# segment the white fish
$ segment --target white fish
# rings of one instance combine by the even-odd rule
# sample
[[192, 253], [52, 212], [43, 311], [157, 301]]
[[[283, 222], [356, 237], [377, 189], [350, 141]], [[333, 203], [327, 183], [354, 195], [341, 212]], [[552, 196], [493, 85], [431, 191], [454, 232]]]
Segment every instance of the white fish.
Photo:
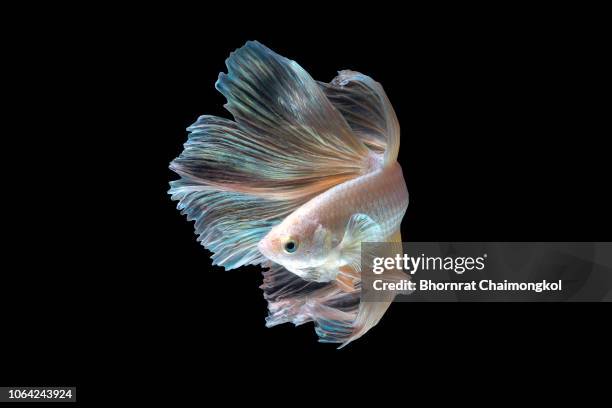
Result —
[[360, 302], [360, 242], [400, 242], [400, 224], [408, 205], [408, 191], [397, 159], [400, 137], [396, 115], [382, 87], [369, 77], [354, 71], [343, 71], [329, 84], [316, 82], [297, 63], [280, 56], [257, 42], [250, 42], [231, 54], [226, 62], [228, 74], [220, 74], [216, 87], [229, 100], [225, 106], [234, 116], [235, 121], [204, 115], [188, 129], [191, 133], [182, 153], [170, 166], [182, 179], [171, 182], [170, 192], [190, 221], [194, 219], [199, 241], [213, 252], [214, 263], [231, 269], [248, 264], [259, 264], [269, 269], [264, 272], [264, 295], [269, 303], [268, 327], [289, 321], [298, 324], [314, 320], [320, 341], [346, 344], [362, 335], [379, 321], [393, 299], [373, 303]]

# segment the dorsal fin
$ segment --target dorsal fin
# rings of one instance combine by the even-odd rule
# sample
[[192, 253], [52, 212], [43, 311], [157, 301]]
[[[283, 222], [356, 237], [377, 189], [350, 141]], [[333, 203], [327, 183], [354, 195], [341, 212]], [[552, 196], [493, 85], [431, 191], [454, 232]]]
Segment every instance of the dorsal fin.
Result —
[[384, 153], [384, 165], [395, 163], [399, 152], [400, 136], [399, 123], [393, 108], [382, 86], [371, 78], [358, 72], [343, 69], [329, 84], [319, 82], [326, 95], [335, 107], [343, 116], [355, 134], [372, 149]]

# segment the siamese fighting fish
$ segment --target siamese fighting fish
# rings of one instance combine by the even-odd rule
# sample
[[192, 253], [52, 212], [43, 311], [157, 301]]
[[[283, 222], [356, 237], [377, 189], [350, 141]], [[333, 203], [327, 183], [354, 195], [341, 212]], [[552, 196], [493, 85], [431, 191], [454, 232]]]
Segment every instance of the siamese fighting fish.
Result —
[[233, 120], [207, 115], [202, 116], [188, 128], [189, 136], [182, 153], [169, 166], [181, 178], [170, 183], [169, 194], [189, 221], [194, 221], [198, 241], [212, 252], [213, 263], [228, 270], [251, 264], [264, 267], [262, 288], [270, 311], [265, 323], [269, 327], [288, 322], [297, 325], [312, 321], [320, 341], [345, 345], [361, 336], [378, 323], [393, 299], [393, 295], [376, 302], [361, 301], [361, 242], [401, 242], [400, 225], [408, 206], [408, 193], [401, 168], [397, 161], [400, 142], [399, 122], [381, 85], [366, 75], [345, 69], [329, 83], [317, 82], [297, 63], [277, 54], [260, 43], [249, 41], [226, 59], [227, 74], [221, 73], [215, 85], [228, 101], [224, 106], [233, 116]]

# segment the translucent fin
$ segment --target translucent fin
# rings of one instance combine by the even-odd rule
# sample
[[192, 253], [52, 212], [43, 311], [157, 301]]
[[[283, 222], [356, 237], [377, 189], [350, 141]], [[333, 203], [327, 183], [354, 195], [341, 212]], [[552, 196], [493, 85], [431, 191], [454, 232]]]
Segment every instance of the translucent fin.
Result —
[[[353, 332], [347, 338], [340, 347], [341, 348], [362, 336], [379, 322], [395, 297], [393, 292], [381, 292], [387, 297], [373, 302], [360, 302], [358, 313], [353, 323]], [[401, 250], [401, 234], [399, 230], [384, 241], [395, 243], [397, 245], [387, 246], [388, 250], [388, 254], [377, 254], [377, 256], [393, 256]], [[403, 279], [411, 279], [408, 275], [399, 270], [395, 270], [385, 272], [384, 280], [396, 282]]]
[[365, 214], [355, 214], [350, 218], [346, 228], [344, 237], [340, 244], [342, 258], [347, 257], [349, 264], [338, 269], [336, 280], [320, 283], [306, 281], [277, 264], [272, 264], [269, 270], [264, 273], [264, 296], [268, 302], [269, 315], [266, 320], [268, 327], [287, 322], [291, 322], [297, 325], [312, 321], [315, 325], [315, 330], [321, 342], [338, 343], [347, 343], [357, 332], [356, 321], [360, 307], [361, 280], [360, 282], [361, 241], [379, 241], [383, 238], [380, 234], [380, 227]]
[[264, 279], [260, 288], [264, 290], [264, 298], [269, 301], [276, 302], [299, 295], [305, 296], [328, 285], [326, 283], [322, 283], [311, 281], [307, 281], [295, 274], [288, 271], [281, 265], [267, 261], [266, 264], [267, 270], [263, 272]]
[[353, 269], [348, 267], [342, 267], [338, 273], [335, 280], [338, 287], [342, 290], [346, 292], [351, 292], [355, 290], [356, 286], [356, 282], [360, 281], [358, 273], [352, 273]]
[[375, 326], [376, 326], [389, 307], [393, 299], [391, 298], [387, 300], [378, 302], [361, 303], [359, 309], [358, 315], [352, 326], [353, 330], [351, 333], [339, 348], [343, 348], [353, 341], [358, 339]]
[[[178, 209], [187, 216], [188, 221], [195, 221], [195, 232], [199, 235], [198, 240], [213, 253], [213, 264], [224, 266], [227, 270], [250, 264], [259, 264], [265, 259], [257, 248], [257, 244], [266, 233], [287, 214], [291, 211], [291, 202], [276, 201], [231, 191], [217, 190], [208, 186], [200, 179], [187, 176], [178, 168], [174, 168], [179, 174], [183, 174], [183, 178], [172, 182], [170, 191], [173, 200], [179, 200]], [[258, 218], [253, 218], [251, 214], [257, 214]]]
[[[269, 264], [269, 269], [263, 273], [265, 281], [261, 287], [264, 291], [264, 296], [268, 303], [269, 315], [266, 319], [266, 326], [271, 327], [285, 323], [291, 323], [298, 325], [313, 321], [320, 342], [333, 343], [341, 343], [340, 348], [361, 337], [379, 322], [393, 300], [394, 295], [390, 294], [387, 299], [375, 302], [360, 302], [361, 284], [358, 272], [345, 270], [344, 276], [351, 276], [355, 278], [352, 291], [348, 285], [338, 285], [337, 281], [321, 283], [306, 281], [277, 264]], [[389, 279], [393, 281], [400, 278], [409, 279], [407, 275], [402, 273], [397, 275], [390, 275]]]
[[358, 72], [343, 69], [329, 84], [319, 83], [330, 101], [343, 116], [355, 134], [361, 138], [369, 147], [380, 152], [384, 151], [384, 164], [394, 163], [397, 159], [400, 141], [400, 129], [398, 120], [382, 86], [371, 78]]
[[227, 98], [226, 107], [233, 115], [240, 127], [257, 136], [258, 140], [271, 154], [266, 161], [278, 169], [275, 175], [277, 179], [289, 178], [292, 182], [306, 180], [320, 179], [342, 175], [357, 175], [363, 167], [369, 150], [352, 132], [342, 115], [335, 109], [319, 86], [304, 69], [294, 62], [275, 53], [258, 42], [248, 42], [229, 56], [226, 62], [228, 73], [220, 75], [215, 87]]
[[366, 214], [355, 214], [350, 218], [346, 227], [344, 236], [339, 245], [341, 259], [350, 267], [357, 271], [361, 271], [361, 242], [381, 242], [383, 238], [380, 226], [375, 222]]
[[353, 314], [340, 311], [336, 308], [330, 307], [320, 303], [311, 303], [311, 312], [316, 318], [315, 323], [316, 321], [315, 331], [319, 337], [319, 341], [325, 343], [338, 343], [350, 336], [353, 331], [352, 323], [354, 318]]
[[188, 219], [196, 221], [196, 231], [202, 244], [214, 252], [214, 262], [230, 270], [242, 265], [262, 263], [263, 259], [256, 248], [256, 243], [276, 224], [292, 211], [316, 195], [336, 185], [360, 175], [367, 164], [368, 148], [355, 136], [342, 116], [332, 105], [316, 82], [296, 63], [276, 54], [257, 42], [248, 42], [245, 46], [232, 53], [226, 62], [229, 74], [221, 74], [215, 86], [227, 99], [226, 107], [234, 116], [236, 122], [212, 116], [203, 116], [187, 130], [191, 132], [182, 154], [172, 162], [170, 168], [180, 175], [182, 179], [171, 182], [170, 193]]
[[261, 287], [264, 291], [264, 296], [268, 302], [269, 315], [266, 319], [266, 326], [269, 327], [288, 322], [299, 325], [312, 321], [315, 325], [315, 330], [321, 342], [341, 343], [347, 340], [353, 332], [353, 323], [357, 315], [359, 303], [359, 290], [347, 291], [340, 290], [334, 282], [319, 283], [306, 281], [277, 264], [271, 264], [269, 270], [264, 272], [264, 282]]

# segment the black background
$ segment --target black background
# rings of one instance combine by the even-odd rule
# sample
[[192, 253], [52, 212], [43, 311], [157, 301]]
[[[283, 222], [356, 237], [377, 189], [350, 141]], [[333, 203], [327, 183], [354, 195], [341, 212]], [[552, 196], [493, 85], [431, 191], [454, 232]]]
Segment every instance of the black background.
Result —
[[180, 15], [166, 15], [164, 10], [113, 15], [104, 21], [76, 20], [73, 25], [52, 27], [53, 37], [36, 37], [37, 64], [25, 64], [51, 87], [40, 99], [30, 98], [29, 112], [20, 125], [27, 142], [17, 138], [9, 167], [15, 218], [22, 219], [12, 233], [10, 273], [4, 276], [2, 306], [10, 326], [2, 332], [9, 351], [2, 362], [10, 384], [77, 384], [84, 398], [94, 398], [101, 384], [148, 378], [150, 384], [210, 386], [206, 374], [222, 382], [246, 382], [272, 388], [276, 382], [333, 384], [356, 370], [382, 370], [395, 365], [414, 367], [419, 372], [443, 365], [448, 372], [457, 374], [465, 359], [492, 356], [504, 366], [534, 363], [518, 349], [524, 346], [553, 369], [568, 361], [555, 358], [554, 347], [568, 347], [581, 337], [589, 346], [581, 349], [583, 356], [602, 342], [606, 319], [596, 304], [394, 304], [377, 327], [344, 350], [318, 343], [311, 324], [265, 329], [266, 304], [262, 297], [260, 271], [254, 267], [231, 271], [211, 267], [210, 254], [196, 242], [192, 226], [180, 215], [166, 193], [172, 175], [167, 164], [181, 152], [187, 128], [201, 113], [230, 117], [213, 85], [229, 53], [252, 38], [300, 64], [317, 80], [330, 81], [339, 69], [354, 69], [382, 83], [400, 120], [402, 136], [400, 158], [411, 199], [401, 230], [406, 241], [610, 241], [608, 124], [604, 125], [604, 61], [598, 25], [557, 18], [550, 14], [515, 19], [458, 17], [452, 13], [406, 14], [389, 21], [360, 11], [350, 18], [333, 9], [298, 19], [251, 18], [249, 24], [194, 10]]

